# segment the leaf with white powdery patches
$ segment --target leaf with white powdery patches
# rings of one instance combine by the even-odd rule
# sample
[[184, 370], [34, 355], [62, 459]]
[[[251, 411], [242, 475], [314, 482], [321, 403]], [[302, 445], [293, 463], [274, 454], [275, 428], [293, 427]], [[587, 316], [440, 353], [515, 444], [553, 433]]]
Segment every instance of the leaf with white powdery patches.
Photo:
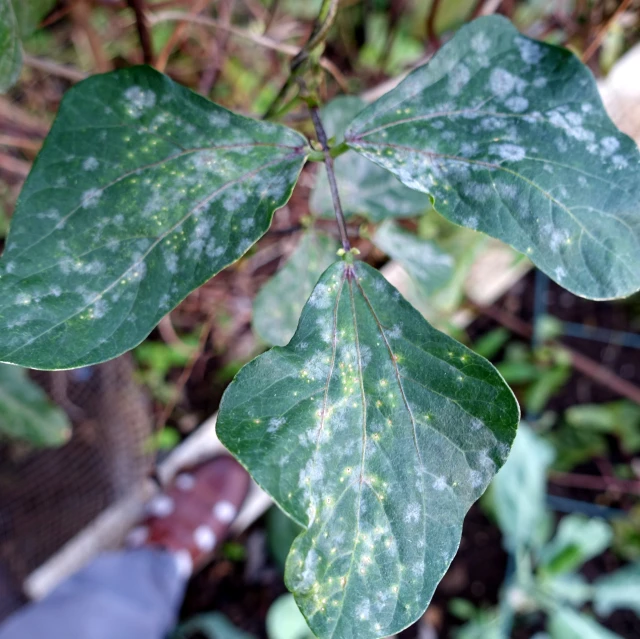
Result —
[[253, 327], [260, 338], [270, 345], [286, 345], [295, 332], [302, 309], [320, 276], [328, 266], [334, 262], [339, 245], [337, 241], [322, 233], [310, 229], [303, 234], [299, 244], [284, 266], [262, 287], [255, 299], [253, 306]]
[[137, 67], [91, 78], [71, 89], [65, 96], [57, 118], [18, 201], [4, 255], [0, 264], [0, 360], [35, 368], [55, 369], [75, 367], [111, 359], [140, 343], [164, 315], [177, 305], [185, 296], [242, 255], [268, 230], [274, 211], [286, 203], [309, 151], [303, 136], [284, 127], [238, 116], [195, 94], [148, 67]]
[[336, 262], [323, 275], [302, 312], [298, 329], [287, 347], [275, 347], [242, 368], [222, 399], [217, 425], [218, 437], [289, 516], [306, 529], [295, 541], [287, 562], [285, 580], [315, 634], [320, 637], [383, 637], [397, 632], [421, 616], [458, 548], [464, 515], [505, 461], [515, 434], [520, 411], [512, 393], [490, 363], [429, 325], [376, 270], [362, 263]]
[[[388, 218], [412, 217], [430, 208], [430, 201], [428, 196], [406, 187], [394, 176], [360, 155], [350, 150], [335, 159], [336, 179], [343, 209], [346, 216], [362, 215], [376, 223]], [[347, 125], [367, 104], [356, 96], [342, 96], [335, 99], [320, 110], [327, 135], [339, 139], [343, 136]], [[326, 172], [323, 167], [319, 167], [316, 183], [309, 202], [310, 209], [323, 217], [333, 218], [334, 214], [333, 204]]]
[[436, 209], [451, 221], [501, 239], [527, 255], [538, 267], [565, 288], [584, 297], [602, 299], [626, 296], [640, 289], [640, 154], [633, 140], [618, 131], [604, 111], [593, 77], [571, 52], [522, 37], [506, 19], [494, 16], [479, 19], [463, 28], [427, 64], [411, 73], [402, 83], [357, 116], [344, 136], [348, 145], [396, 175], [407, 186], [433, 195]]

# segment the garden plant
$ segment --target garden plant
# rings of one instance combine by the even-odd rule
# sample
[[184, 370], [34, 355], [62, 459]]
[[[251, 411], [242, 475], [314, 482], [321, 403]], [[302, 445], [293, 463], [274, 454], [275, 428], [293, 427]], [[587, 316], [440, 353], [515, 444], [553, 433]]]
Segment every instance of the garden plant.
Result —
[[[425, 199], [447, 220], [510, 244], [560, 285], [579, 296], [600, 300], [626, 297], [640, 289], [640, 155], [634, 142], [616, 128], [605, 113], [591, 73], [570, 51], [523, 37], [504, 17], [481, 17], [460, 30], [428, 63], [414, 70], [399, 85], [368, 106], [348, 97], [320, 109], [318, 90], [319, 56], [339, 3], [325, 0], [309, 42], [293, 60], [290, 78], [263, 120], [245, 118], [203, 98], [149, 67], [138, 66], [91, 77], [69, 90], [18, 200], [0, 267], [0, 362], [49, 371], [86, 366], [114, 358], [138, 345], [167, 313], [198, 287], [244, 255], [268, 230], [275, 211], [286, 204], [306, 162], [322, 162], [342, 245], [310, 228], [273, 292], [266, 286], [256, 307], [256, 327], [274, 347], [244, 366], [227, 389], [218, 414], [217, 436], [281, 508], [304, 529], [291, 548], [284, 577], [312, 631], [319, 637], [384, 637], [398, 632], [421, 616], [458, 549], [464, 516], [507, 459], [518, 427], [519, 409], [513, 393], [490, 362], [431, 326], [377, 270], [360, 260], [350, 243], [346, 222], [352, 211], [344, 183], [363, 162], [376, 164], [376, 181], [393, 180], [393, 198], [371, 197], [371, 222], [383, 222], [373, 237], [385, 251], [411, 261], [412, 241], [390, 218], [407, 216], [415, 198]], [[426, 290], [446, 280], [451, 263], [436, 249], [421, 259], [416, 277]], [[300, 101], [307, 105], [318, 139], [312, 140], [273, 121]], [[17, 32], [2, 39], [2, 70], [20, 47]], [[276, 309], [282, 322], [260, 330], [260, 313]], [[312, 291], [300, 314], [299, 289]], [[318, 282], [300, 281], [313, 272], [321, 272]], [[11, 2], [0, 0], [4, 13], [13, 15]], [[318, 194], [315, 208], [328, 208]]]

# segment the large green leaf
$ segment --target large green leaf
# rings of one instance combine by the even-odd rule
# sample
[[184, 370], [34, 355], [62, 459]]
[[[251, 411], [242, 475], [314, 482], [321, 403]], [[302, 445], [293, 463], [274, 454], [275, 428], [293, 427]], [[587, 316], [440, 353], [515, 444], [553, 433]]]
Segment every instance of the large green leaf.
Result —
[[22, 50], [18, 23], [10, 0], [0, 0], [0, 93], [4, 92], [14, 84], [20, 72], [22, 65]]
[[611, 542], [613, 536], [611, 527], [603, 520], [575, 514], [571, 514], [564, 517], [559, 524], [555, 537], [546, 545], [541, 554], [541, 567], [545, 572], [558, 574], [579, 569], [582, 564], [605, 551]]
[[161, 318], [194, 289], [241, 256], [268, 229], [274, 210], [286, 203], [307, 155], [305, 138], [283, 127], [238, 116], [185, 89], [148, 67], [138, 67], [90, 78], [67, 92], [51, 132], [20, 195], [0, 269], [0, 360], [37, 368], [66, 368], [99, 362], [117, 356], [142, 341]]
[[[354, 152], [349, 151], [335, 159], [336, 177], [343, 210], [347, 216], [360, 215], [367, 217], [375, 223], [391, 217], [409, 217], [421, 213], [430, 207], [430, 199], [425, 195], [406, 187], [391, 174]], [[367, 105], [361, 98], [352, 96], [340, 96], [320, 110], [328, 136], [343, 137], [347, 124]], [[324, 167], [320, 167], [316, 183], [309, 202], [310, 210], [324, 217], [334, 217], [334, 210], [328, 180]]]
[[554, 457], [553, 450], [549, 444], [534, 433], [527, 424], [521, 423], [510, 458], [492, 482], [490, 494], [498, 523], [503, 536], [503, 546], [512, 553], [521, 552], [526, 549], [538, 549], [542, 544], [548, 527], [546, 503], [546, 472]]
[[0, 0], [0, 93], [5, 91], [13, 85], [17, 79], [21, 70], [23, 57], [21, 39], [31, 34], [36, 28], [41, 19], [55, 6], [55, 0]]
[[414, 71], [402, 83], [357, 116], [346, 133], [346, 141], [353, 148], [398, 176], [408, 186], [433, 195], [437, 210], [456, 223], [485, 232], [514, 246], [557, 282], [578, 295], [597, 299], [626, 296], [640, 289], [640, 154], [633, 140], [618, 131], [606, 115], [590, 72], [568, 51], [525, 38], [504, 18], [494, 16], [479, 19], [460, 30], [428, 64]]
[[294, 541], [284, 576], [313, 632], [321, 637], [383, 637], [399, 631], [421, 615], [458, 548], [464, 515], [505, 460], [514, 437], [520, 411], [510, 390], [489, 362], [430, 326], [376, 270], [362, 263], [336, 262], [323, 275], [302, 312], [297, 331], [287, 347], [276, 347], [246, 365], [227, 389], [220, 410], [216, 429], [222, 442], [284, 510], [306, 530]]
[[593, 585], [594, 593], [593, 598], [596, 612], [600, 615], [607, 616], [618, 609], [630, 609], [640, 616], [640, 562], [626, 566], [613, 573], [597, 579]]
[[25, 369], [0, 363], [0, 439], [21, 440], [36, 447], [57, 446], [67, 441], [71, 433], [71, 426], [65, 413], [49, 401], [43, 390], [30, 380]]
[[322, 233], [312, 230], [304, 233], [297, 248], [283, 267], [262, 288], [256, 297], [253, 306], [253, 327], [260, 338], [270, 345], [285, 345], [294, 334], [302, 309], [319, 277], [329, 265], [335, 261], [339, 245], [337, 241]]
[[612, 632], [602, 626], [590, 616], [576, 611], [568, 607], [559, 606], [550, 616], [549, 629], [549, 633], [552, 639], [622, 639], [619, 635]]
[[390, 257], [402, 265], [420, 288], [423, 295], [428, 297], [444, 287], [452, 278], [454, 274], [454, 261], [453, 257], [441, 249], [435, 242], [421, 239], [414, 234], [407, 231], [391, 220], [386, 220], [377, 230], [373, 238], [373, 243]]

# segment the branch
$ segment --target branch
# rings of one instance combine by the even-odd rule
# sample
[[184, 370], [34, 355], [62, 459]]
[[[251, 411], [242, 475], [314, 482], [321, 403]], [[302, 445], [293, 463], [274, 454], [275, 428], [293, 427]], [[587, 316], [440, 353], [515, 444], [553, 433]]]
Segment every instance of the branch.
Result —
[[154, 59], [150, 35], [147, 26], [144, 9], [144, 0], [127, 0], [127, 3], [134, 13], [141, 47], [143, 54], [143, 60], [145, 64], [153, 65]]
[[351, 246], [348, 237], [347, 229], [338, 191], [334, 168], [334, 164], [325, 130], [320, 115], [319, 110], [317, 106], [310, 106], [311, 117], [316, 131], [317, 136], [325, 156], [325, 163], [336, 219], [340, 233], [343, 249], [347, 252], [351, 250]]

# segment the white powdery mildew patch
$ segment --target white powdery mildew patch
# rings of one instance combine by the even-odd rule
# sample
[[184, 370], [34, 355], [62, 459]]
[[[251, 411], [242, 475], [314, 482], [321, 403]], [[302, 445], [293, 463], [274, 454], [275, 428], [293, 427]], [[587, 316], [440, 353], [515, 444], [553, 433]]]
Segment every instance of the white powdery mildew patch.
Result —
[[441, 476], [437, 477], [436, 477], [432, 485], [432, 488], [438, 491], [442, 491], [446, 489], [448, 486], [445, 477]]
[[98, 160], [94, 157], [92, 156], [87, 158], [83, 161], [82, 168], [86, 171], [93, 171], [97, 169], [99, 165], [99, 164]]
[[462, 63], [458, 63], [450, 72], [448, 82], [448, 91], [450, 95], [457, 96], [469, 81], [471, 77], [471, 74], [468, 67]]
[[286, 423], [286, 419], [283, 417], [279, 417], [275, 418], [271, 418], [269, 422], [269, 426], [267, 430], [268, 433], [275, 433]]
[[605, 137], [599, 142], [602, 148], [601, 155], [606, 156], [612, 155], [616, 151], [617, 151], [620, 145], [619, 141], [613, 137]]
[[471, 40], [471, 46], [474, 51], [481, 54], [486, 53], [489, 49], [491, 45], [491, 41], [485, 33], [476, 33]]
[[521, 82], [517, 77], [504, 69], [497, 67], [492, 70], [489, 80], [489, 88], [494, 95], [501, 98], [505, 98], [515, 90], [519, 82]]
[[405, 512], [404, 519], [405, 523], [417, 523], [420, 521], [421, 511], [420, 505], [417, 503], [413, 503], [408, 505]]
[[544, 55], [544, 50], [540, 45], [522, 36], [517, 36], [515, 39], [515, 43], [518, 48], [519, 49], [522, 61], [528, 64], [534, 65], [540, 62], [540, 61]]
[[488, 118], [483, 118], [480, 124], [484, 130], [494, 130], [503, 129], [507, 126], [507, 122], [504, 118], [492, 117], [486, 117]]
[[485, 184], [472, 183], [468, 183], [463, 186], [462, 191], [464, 195], [478, 202], [485, 202], [490, 199], [493, 193], [492, 188]]
[[322, 284], [317, 286], [314, 290], [308, 301], [308, 302], [312, 307], [320, 309], [326, 309], [331, 306], [333, 299], [331, 293], [326, 285]]
[[355, 368], [360, 367], [364, 370], [371, 360], [371, 350], [368, 346], [360, 345], [359, 351], [355, 344], [347, 344], [340, 349], [340, 359], [347, 365], [351, 364]]
[[82, 195], [82, 208], [86, 209], [95, 207], [98, 203], [102, 195], [102, 190], [97, 188], [92, 188], [85, 191]]
[[356, 607], [355, 611], [358, 618], [363, 621], [369, 620], [371, 612], [371, 602], [367, 599], [362, 599]]
[[567, 273], [565, 269], [560, 266], [555, 268], [554, 273], [555, 279], [559, 281], [560, 282], [566, 277]]
[[330, 367], [330, 358], [324, 353], [318, 350], [314, 355], [305, 362], [303, 372], [310, 378], [315, 380], [324, 378], [329, 373]]
[[324, 316], [320, 317], [316, 320], [316, 324], [318, 327], [322, 341], [328, 344], [332, 343], [334, 338], [333, 329], [333, 320], [329, 317]]
[[460, 147], [459, 154], [463, 157], [470, 157], [474, 155], [478, 152], [478, 144], [475, 142], [463, 142]]
[[570, 238], [570, 232], [565, 229], [560, 229], [555, 227], [550, 223], [543, 225], [541, 230], [545, 238], [546, 242], [553, 252], [557, 253], [562, 245], [566, 243]]
[[297, 588], [302, 592], [309, 590], [314, 584], [316, 580], [316, 574], [319, 557], [316, 551], [312, 549], [310, 549], [306, 556], [297, 584]]
[[108, 310], [107, 302], [101, 298], [96, 300], [92, 306], [90, 310], [92, 319], [99, 319], [105, 316]]
[[624, 157], [620, 155], [615, 155], [612, 157], [612, 161], [614, 165], [617, 169], [627, 168], [628, 166], [628, 162], [625, 157]]
[[524, 112], [528, 107], [529, 103], [527, 99], [523, 97], [519, 96], [512, 96], [505, 101], [505, 106], [510, 110], [514, 112], [519, 113]]
[[216, 109], [215, 111], [209, 114], [208, 118], [210, 125], [216, 128], [224, 128], [229, 126], [231, 119], [231, 114], [224, 110], [220, 109]]
[[168, 272], [175, 274], [178, 269], [178, 255], [174, 252], [166, 252], [164, 258], [165, 266]]
[[510, 161], [519, 161], [525, 158], [526, 152], [524, 148], [520, 146], [512, 144], [491, 144], [488, 151], [492, 154], [500, 156], [503, 160]]
[[474, 230], [478, 229], [478, 218], [474, 216], [471, 216], [463, 220], [462, 224], [468, 228]]
[[481, 472], [476, 470], [471, 470], [470, 468], [469, 473], [469, 479], [470, 483], [473, 488], [479, 488], [483, 483], [483, 476]]
[[[247, 192], [241, 187], [236, 187], [235, 189], [227, 190], [224, 196], [223, 206], [226, 212], [234, 212], [236, 211], [247, 202], [248, 196]], [[250, 219], [253, 221], [253, 218], [245, 218]]]
[[125, 109], [129, 116], [136, 119], [140, 118], [146, 109], [155, 107], [156, 102], [156, 95], [152, 90], [148, 89], [145, 90], [138, 86], [133, 86], [124, 91]]
[[[585, 142], [593, 142], [595, 139], [595, 134], [591, 131], [584, 128], [583, 123], [583, 116], [577, 113], [571, 112], [559, 107], [547, 113], [548, 120], [554, 126], [562, 129], [571, 137], [577, 140]], [[598, 146], [592, 145], [596, 148], [588, 147], [591, 152], [597, 151]]]

